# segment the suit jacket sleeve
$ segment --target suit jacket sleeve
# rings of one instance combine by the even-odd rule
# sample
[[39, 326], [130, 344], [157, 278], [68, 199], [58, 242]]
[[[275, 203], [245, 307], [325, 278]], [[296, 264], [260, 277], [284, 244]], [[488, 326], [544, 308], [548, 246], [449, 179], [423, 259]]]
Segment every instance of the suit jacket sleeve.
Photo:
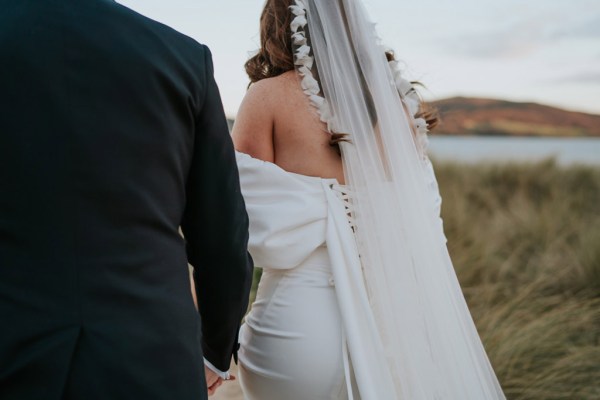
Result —
[[206, 65], [206, 81], [205, 99], [197, 117], [193, 158], [187, 181], [186, 194], [186, 207], [182, 223], [182, 230], [186, 239], [188, 259], [194, 270], [194, 278], [202, 327], [202, 344], [204, 357], [218, 369], [228, 371], [232, 354], [236, 357], [239, 326], [247, 308], [252, 278], [252, 260], [247, 250], [249, 222], [241, 192], [238, 172], [233, 145], [229, 132], [218, 89], [213, 76], [212, 56], [208, 48], [204, 46]]

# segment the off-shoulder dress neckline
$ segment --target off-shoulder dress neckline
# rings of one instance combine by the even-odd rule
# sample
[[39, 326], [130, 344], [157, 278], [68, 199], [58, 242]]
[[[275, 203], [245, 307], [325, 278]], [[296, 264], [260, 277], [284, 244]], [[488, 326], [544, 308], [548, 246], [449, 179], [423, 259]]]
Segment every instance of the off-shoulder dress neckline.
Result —
[[287, 174], [298, 177], [302, 179], [321, 182], [322, 181], [333, 183], [337, 186], [344, 187], [345, 185], [340, 184], [337, 178], [327, 178], [297, 173], [289, 171], [272, 162], [256, 158], [246, 153], [236, 150], [236, 154], [243, 157], [268, 166], [282, 173]]

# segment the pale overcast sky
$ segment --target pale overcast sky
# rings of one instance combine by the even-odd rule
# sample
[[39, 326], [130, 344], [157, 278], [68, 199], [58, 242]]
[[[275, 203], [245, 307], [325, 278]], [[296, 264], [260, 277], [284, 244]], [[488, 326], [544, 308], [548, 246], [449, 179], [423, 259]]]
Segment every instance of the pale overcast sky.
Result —
[[[397, 56], [405, 62], [410, 77], [427, 84], [426, 98], [435, 99], [458, 95], [486, 97], [523, 101], [533, 101], [600, 114], [600, 0], [364, 0], [386, 45], [395, 49]], [[242, 66], [250, 53], [259, 47], [259, 16], [265, 0], [116, 0], [121, 3], [147, 16], [167, 24], [209, 46], [213, 54], [217, 78], [227, 115], [234, 116], [243, 97], [248, 81]]]

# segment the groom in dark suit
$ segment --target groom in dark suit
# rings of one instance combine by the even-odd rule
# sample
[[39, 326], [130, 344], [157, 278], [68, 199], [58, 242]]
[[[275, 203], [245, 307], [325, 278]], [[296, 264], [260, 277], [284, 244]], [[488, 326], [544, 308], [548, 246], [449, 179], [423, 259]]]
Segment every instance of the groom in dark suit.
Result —
[[[237, 332], [248, 301], [252, 263], [247, 251], [248, 221], [240, 189], [234, 154], [213, 72], [210, 50], [165, 26], [141, 16], [109, 0], [0, 0], [0, 400], [33, 400], [58, 399], [197, 400], [206, 398], [203, 356], [211, 368], [225, 373], [237, 348]], [[199, 315], [193, 303], [187, 262], [193, 265]]]

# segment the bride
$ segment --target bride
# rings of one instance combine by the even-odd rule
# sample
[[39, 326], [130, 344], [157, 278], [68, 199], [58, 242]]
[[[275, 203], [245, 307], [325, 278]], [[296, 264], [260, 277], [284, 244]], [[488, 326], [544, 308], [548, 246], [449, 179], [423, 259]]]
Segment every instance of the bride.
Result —
[[470, 400], [505, 399], [473, 323], [448, 254], [439, 213], [441, 200], [431, 164], [426, 153], [427, 129], [435, 123], [435, 117], [425, 112], [412, 85], [404, 79], [391, 55], [382, 48], [360, 0], [267, 0], [261, 19], [261, 50], [245, 64], [252, 83], [237, 116], [233, 132], [242, 187], [250, 219], [250, 252], [263, 273], [256, 300], [240, 332], [239, 375], [245, 397], [250, 400], [341, 399], [385, 400]]

